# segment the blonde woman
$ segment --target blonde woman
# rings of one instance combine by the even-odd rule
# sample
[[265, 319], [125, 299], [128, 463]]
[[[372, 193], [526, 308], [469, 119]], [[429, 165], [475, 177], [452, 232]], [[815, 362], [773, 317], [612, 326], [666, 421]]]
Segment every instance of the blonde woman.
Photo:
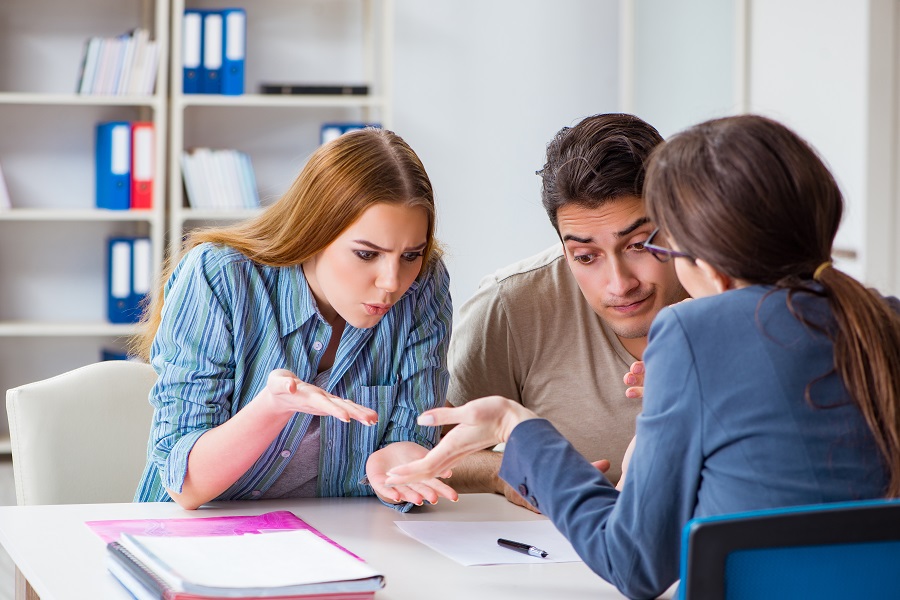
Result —
[[448, 382], [446, 355], [452, 319], [449, 278], [435, 240], [435, 209], [431, 183], [419, 158], [399, 136], [386, 130], [368, 129], [347, 134], [317, 149], [285, 195], [258, 218], [235, 226], [200, 230], [189, 236], [181, 259], [168, 270], [145, 316], [145, 330], [133, 350], [149, 360], [160, 376], [149, 398], [155, 409], [147, 462], [135, 501], [169, 501], [191, 509], [213, 500], [248, 500], [279, 497], [372, 495], [402, 510], [443, 497], [456, 500], [455, 492], [436, 478], [423, 483], [389, 488], [382, 484], [390, 467], [423, 456], [436, 442], [436, 430], [415, 424], [419, 413], [443, 404]]

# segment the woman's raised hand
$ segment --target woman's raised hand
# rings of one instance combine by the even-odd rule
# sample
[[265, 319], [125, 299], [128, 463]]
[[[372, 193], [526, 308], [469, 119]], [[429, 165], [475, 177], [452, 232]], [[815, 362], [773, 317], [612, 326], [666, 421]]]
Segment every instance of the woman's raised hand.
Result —
[[344, 422], [349, 423], [351, 419], [367, 425], [374, 425], [377, 421], [377, 413], [373, 410], [361, 406], [349, 400], [338, 397], [328, 393], [320, 388], [302, 381], [291, 372], [284, 369], [275, 369], [269, 375], [265, 390], [271, 398], [276, 408], [288, 412], [299, 412], [321, 416], [332, 416]]

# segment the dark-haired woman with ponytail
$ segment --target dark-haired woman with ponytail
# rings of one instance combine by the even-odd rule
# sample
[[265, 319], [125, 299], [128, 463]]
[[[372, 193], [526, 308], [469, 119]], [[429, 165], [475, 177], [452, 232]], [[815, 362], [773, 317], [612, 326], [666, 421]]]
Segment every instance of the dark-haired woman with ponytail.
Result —
[[636, 444], [621, 494], [546, 422], [516, 403], [497, 397], [484, 398], [459, 408], [427, 411], [419, 424], [457, 424], [425, 458], [391, 470], [387, 483], [423, 480], [450, 467], [462, 454], [502, 441], [507, 442], [500, 477], [525, 494], [568, 537], [588, 565], [630, 597], [654, 597], [668, 588], [678, 577], [680, 531], [690, 518], [765, 508], [900, 496], [900, 321], [896, 299], [886, 299], [839, 270], [832, 264], [832, 245], [842, 215], [843, 201], [836, 182], [814, 150], [788, 128], [762, 116], [740, 116], [705, 122], [676, 135], [656, 150], [647, 172], [645, 194], [649, 215], [659, 227], [643, 246], [661, 261], [674, 260], [679, 278], [694, 300], [662, 309], [651, 327], [647, 351], [643, 411], [637, 421]]

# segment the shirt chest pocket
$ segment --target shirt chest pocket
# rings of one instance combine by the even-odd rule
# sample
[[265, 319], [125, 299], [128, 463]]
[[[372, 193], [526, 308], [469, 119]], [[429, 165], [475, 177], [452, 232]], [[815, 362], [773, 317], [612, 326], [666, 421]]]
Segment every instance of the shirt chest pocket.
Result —
[[390, 424], [400, 386], [359, 386], [349, 398], [360, 405], [377, 412], [378, 421], [375, 425], [367, 426], [355, 421], [350, 421], [349, 430], [351, 447], [362, 449], [366, 450], [366, 455], [379, 449]]

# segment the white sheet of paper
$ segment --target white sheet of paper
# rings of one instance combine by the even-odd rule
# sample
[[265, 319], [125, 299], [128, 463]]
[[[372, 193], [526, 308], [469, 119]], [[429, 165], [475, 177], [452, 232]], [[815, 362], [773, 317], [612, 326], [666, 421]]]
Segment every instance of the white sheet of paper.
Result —
[[[396, 525], [409, 536], [465, 566], [499, 564], [538, 564], [552, 562], [576, 562], [581, 560], [571, 545], [548, 519], [528, 521], [495, 521], [479, 522], [441, 521], [395, 521]], [[497, 544], [498, 537], [530, 544], [549, 553], [546, 558], [538, 558], [502, 547]]]

